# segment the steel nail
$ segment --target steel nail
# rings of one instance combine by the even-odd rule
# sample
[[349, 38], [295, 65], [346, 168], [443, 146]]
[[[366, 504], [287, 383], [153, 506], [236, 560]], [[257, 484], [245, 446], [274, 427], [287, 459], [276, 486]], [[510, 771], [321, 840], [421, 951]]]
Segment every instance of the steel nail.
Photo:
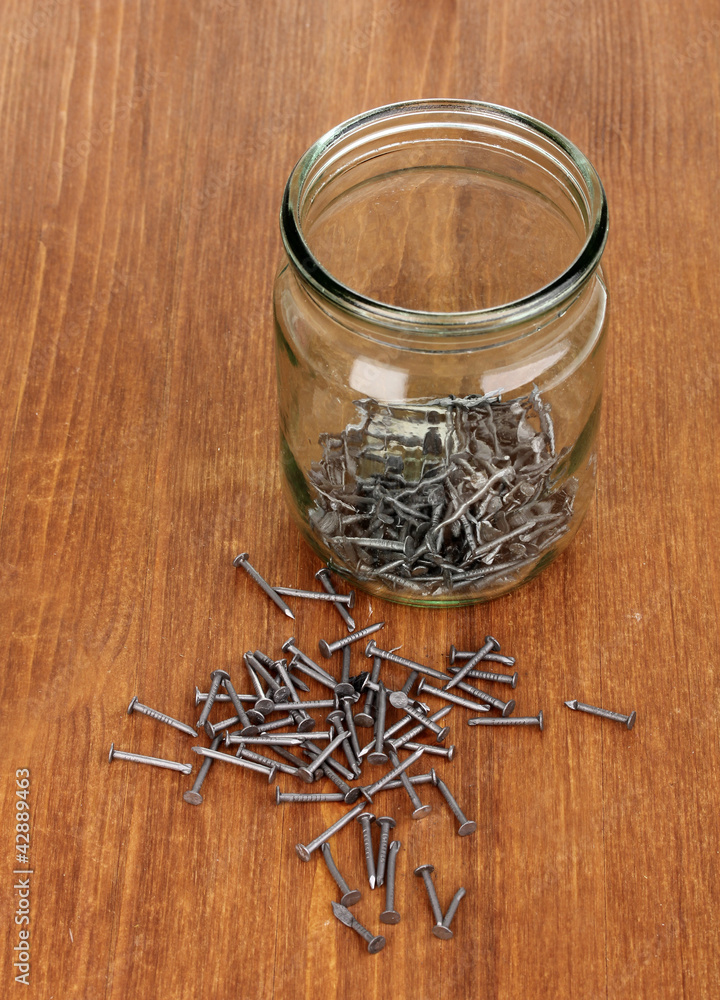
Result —
[[613, 712], [597, 707], [584, 704], [576, 700], [566, 701], [565, 705], [573, 710], [584, 712], [588, 714], [594, 715], [624, 724], [628, 730], [632, 729], [636, 721], [636, 712], [634, 711], [628, 716]]
[[126, 713], [131, 714], [138, 712], [177, 729], [185, 734], [193, 737], [197, 737], [198, 733], [190, 726], [165, 714], [151, 708], [139, 702], [137, 696], [133, 696]]
[[[203, 797], [200, 793], [200, 789], [203, 784], [209, 770], [213, 763], [213, 759], [207, 756], [204, 760], [199, 770], [192, 788], [183, 793], [183, 798], [188, 804], [199, 805], [203, 802]], [[222, 736], [217, 736], [213, 741], [210, 749], [217, 750], [222, 740]]]
[[436, 781], [437, 786], [453, 813], [459, 824], [457, 832], [459, 836], [467, 836], [472, 834], [477, 830], [477, 825], [474, 821], [468, 820], [444, 781], [438, 778]]
[[538, 726], [541, 732], [543, 729], [543, 713], [541, 709], [537, 717], [491, 718], [472, 718], [467, 720], [469, 726], [476, 726]]
[[296, 844], [296, 851], [301, 860], [305, 861], [309, 861], [311, 856], [314, 851], [348, 824], [354, 819], [366, 808], [366, 802], [361, 802], [356, 805], [337, 821], [307, 845], [300, 843]]
[[348, 595], [332, 594], [328, 592], [323, 593], [293, 588], [279, 587], [273, 587], [274, 592], [282, 596], [288, 596], [306, 599], [311, 599], [329, 603], [345, 605], [350, 609], [354, 608], [355, 600], [355, 592], [351, 591]]
[[108, 759], [110, 763], [115, 759], [129, 761], [137, 763], [142, 763], [187, 774], [192, 773], [192, 764], [185, 764], [163, 759], [117, 750], [114, 747], [114, 742], [111, 746]]
[[[504, 655], [496, 652], [490, 651], [484, 657], [486, 661], [496, 662], [509, 667], [515, 666], [516, 658]], [[451, 644], [449, 655], [450, 664], [451, 666], [457, 661], [466, 660], [470, 659], [476, 655], [476, 651], [458, 651], [455, 646]]]
[[442, 939], [448, 939], [453, 937], [453, 933], [450, 929], [450, 925], [454, 917], [460, 902], [466, 894], [465, 888], [460, 888], [455, 894], [443, 919], [442, 925], [433, 928], [433, 933], [438, 937]]
[[427, 678], [422, 678], [417, 690], [418, 695], [423, 693], [427, 693], [451, 702], [453, 704], [461, 706], [476, 711], [490, 711], [490, 706], [479, 705], [477, 702], [473, 702], [458, 695], [436, 687], [427, 683]]
[[396, 824], [394, 818], [386, 816], [376, 818], [376, 822], [380, 829], [380, 836], [376, 869], [376, 885], [381, 887], [384, 883], [390, 830], [395, 828]]
[[332, 657], [334, 653], [344, 648], [348, 645], [356, 642], [376, 632], [384, 627], [385, 623], [384, 621], [369, 626], [342, 639], [329, 643], [325, 640], [320, 640], [319, 647], [323, 655], [328, 659]]
[[362, 828], [363, 843], [369, 882], [371, 890], [374, 890], [376, 886], [376, 877], [375, 860], [372, 842], [372, 836], [371, 825], [375, 821], [375, 817], [372, 813], [365, 811], [358, 816], [357, 821], [361, 824]]
[[276, 786], [276, 795], [275, 800], [277, 805], [288, 803], [332, 802], [341, 802], [345, 799], [342, 793], [281, 793], [279, 786]]
[[[405, 772], [400, 772], [400, 781], [412, 803], [413, 807], [412, 818], [416, 821], [427, 816], [432, 810], [431, 804], [423, 804], [413, 785], [412, 781]], [[399, 763], [399, 758], [395, 752], [391, 751], [389, 756], [392, 763], [396, 768]], [[432, 770], [432, 783], [435, 784], [435, 774]]]
[[[315, 578], [320, 582], [328, 594], [335, 596], [336, 592], [332, 583], [329, 572], [327, 568], [322, 568], [315, 574]], [[350, 632], [354, 631], [356, 626], [354, 621], [344, 606], [335, 603], [335, 608], [342, 618]]]
[[434, 866], [427, 864], [416, 867], [414, 874], [418, 877], [422, 877], [428, 894], [436, 926], [442, 924], [443, 916], [440, 906], [436, 890], [433, 882], [431, 876], [434, 871]]
[[[500, 674], [475, 670], [471, 670], [465, 676], [470, 679], [477, 679], [491, 682], [508, 684], [514, 689], [516, 688], [519, 675], [516, 671], [511, 675]], [[450, 666], [449, 669], [451, 673], [457, 673], [459, 668]], [[487, 656], [484, 661], [487, 662]]]
[[391, 781], [398, 777], [421, 757], [427, 748], [423, 746], [416, 750], [413, 754], [400, 764], [396, 765], [393, 769], [380, 779], [370, 786], [362, 787], [361, 792], [367, 802], [372, 803], [372, 796], [384, 788]]
[[332, 904], [333, 913], [339, 921], [356, 931], [368, 944], [368, 953], [377, 953], [385, 947], [386, 941], [383, 936], [376, 936], [357, 921], [347, 908], [333, 901]]
[[222, 681], [230, 675], [225, 670], [214, 670], [211, 674], [211, 685], [200, 716], [196, 724], [196, 728], [203, 729], [208, 718]]
[[466, 677], [470, 671], [474, 669], [487, 653], [492, 651], [496, 651], [500, 649], [500, 645], [496, 639], [489, 635], [485, 637], [485, 643], [477, 652], [474, 657], [467, 661], [449, 681], [444, 686], [444, 690], [450, 690]]
[[399, 922], [401, 918], [399, 912], [395, 910], [394, 904], [395, 882], [397, 855], [401, 845], [401, 841], [393, 841], [389, 846], [387, 869], [387, 875], [385, 885], [386, 894], [385, 899], [385, 909], [380, 915], [380, 921], [387, 924], [395, 924]]
[[294, 620], [295, 616], [289, 607], [267, 582], [248, 561], [248, 557], [249, 553], [245, 552], [235, 557], [232, 564], [237, 568], [242, 567], [250, 576], [284, 613], [288, 617]]
[[194, 752], [206, 757], [212, 757], [213, 759], [222, 761], [267, 775], [268, 779], [268, 783], [271, 783], [275, 776], [277, 768], [276, 766], [269, 768], [251, 761], [240, 758], [224, 753], [207, 748], [197, 746], [192, 748]]
[[367, 759], [371, 765], [387, 763], [388, 757], [383, 748], [385, 737], [385, 726], [386, 716], [387, 694], [385, 686], [380, 682], [378, 694], [377, 715], [375, 725], [375, 736], [374, 749], [368, 754]]
[[339, 871], [332, 856], [330, 845], [324, 842], [321, 849], [326, 865], [331, 875], [343, 894], [340, 901], [343, 906], [348, 907], [353, 905], [361, 899], [361, 894], [359, 890], [351, 890], [348, 884]]
[[395, 691], [390, 694], [389, 699], [391, 705], [405, 712], [430, 731], [434, 733], [436, 737], [436, 742], [442, 743], [446, 738], [449, 732], [449, 727], [441, 727], [431, 720], [427, 714], [420, 710], [410, 698], [401, 691]]

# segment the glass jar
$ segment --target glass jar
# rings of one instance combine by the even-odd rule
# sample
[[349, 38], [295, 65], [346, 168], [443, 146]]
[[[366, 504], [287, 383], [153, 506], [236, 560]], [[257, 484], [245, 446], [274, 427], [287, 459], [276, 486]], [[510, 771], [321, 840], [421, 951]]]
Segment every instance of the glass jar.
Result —
[[594, 494], [595, 446], [603, 380], [607, 294], [599, 266], [607, 235], [607, 206], [601, 182], [591, 164], [570, 141], [537, 120], [503, 107], [470, 101], [436, 100], [399, 103], [365, 113], [326, 133], [302, 156], [288, 180], [281, 211], [281, 230], [287, 257], [276, 278], [274, 302], [281, 453], [284, 487], [293, 514], [308, 543], [331, 568], [363, 590], [389, 600], [422, 605], [455, 605], [493, 599], [533, 577], [569, 544]]

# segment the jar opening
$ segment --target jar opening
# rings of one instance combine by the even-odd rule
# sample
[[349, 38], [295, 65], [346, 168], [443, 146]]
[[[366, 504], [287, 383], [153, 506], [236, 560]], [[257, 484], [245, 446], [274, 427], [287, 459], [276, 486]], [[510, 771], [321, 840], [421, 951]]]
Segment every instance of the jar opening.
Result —
[[290, 261], [311, 292], [347, 312], [383, 326], [445, 335], [501, 329], [538, 320], [565, 307], [581, 290], [599, 264], [607, 236], [607, 205], [601, 182], [585, 156], [563, 136], [533, 118], [499, 106], [470, 101], [435, 100], [405, 102], [369, 111], [329, 131], [304, 154], [288, 179], [281, 214], [281, 232]]

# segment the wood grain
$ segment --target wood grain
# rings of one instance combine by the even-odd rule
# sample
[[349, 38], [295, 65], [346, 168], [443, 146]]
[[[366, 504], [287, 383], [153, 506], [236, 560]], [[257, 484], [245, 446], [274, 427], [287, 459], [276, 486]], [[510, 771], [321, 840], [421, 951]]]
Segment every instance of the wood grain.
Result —
[[[48, 998], [304, 998], [329, 995], [514, 998], [716, 998], [720, 993], [718, 792], [720, 469], [715, 441], [720, 412], [717, 236], [720, 19], [711, 0], [675, 5], [557, 0], [541, 5], [461, 0], [353, 0], [347, 3], [231, 0], [8, 0], [0, 13], [0, 309], [2, 508], [0, 525], [1, 739], [4, 866], [3, 995]], [[490, 606], [440, 613], [358, 601], [357, 623], [385, 618], [387, 642], [439, 667], [451, 642], [470, 647], [490, 631], [518, 661], [518, 712], [545, 712], [547, 730], [472, 731], [454, 714], [455, 761], [441, 770], [479, 831], [462, 840], [433, 788], [431, 817], [413, 824], [400, 791], [377, 804], [401, 817], [397, 899], [403, 919], [376, 957], [329, 913], [335, 889], [321, 862], [300, 863], [294, 850], [341, 814], [343, 806], [276, 808], [262, 778], [213, 767], [200, 809], [183, 803], [184, 776], [107, 761], [109, 745], [189, 761], [186, 737], [124, 710], [131, 697], [194, 722], [193, 690], [217, 667], [239, 672], [242, 652], [259, 646], [275, 653], [289, 633], [286, 621], [230, 563], [241, 547], [277, 583], [311, 587], [317, 563], [298, 538], [280, 499], [270, 314], [271, 285], [281, 256], [277, 219], [284, 181], [299, 155], [326, 129], [367, 108], [403, 98], [466, 96], [521, 108], [570, 136], [592, 158], [608, 190], [612, 232], [604, 264], [612, 299], [612, 323], [596, 503], [571, 549], [538, 580]], [[31, 968], [29, 989], [13, 981], [15, 769], [31, 770]], [[433, 939], [425, 891], [410, 867], [431, 861], [444, 907], [460, 884], [467, 888], [450, 943]], [[343, 630], [331, 607], [303, 608], [293, 629], [303, 649]], [[634, 732], [568, 712], [561, 703], [572, 696], [639, 714]], [[352, 880], [363, 883], [359, 828], [333, 842], [335, 857]], [[356, 916], [377, 932], [380, 894], [365, 889]]]

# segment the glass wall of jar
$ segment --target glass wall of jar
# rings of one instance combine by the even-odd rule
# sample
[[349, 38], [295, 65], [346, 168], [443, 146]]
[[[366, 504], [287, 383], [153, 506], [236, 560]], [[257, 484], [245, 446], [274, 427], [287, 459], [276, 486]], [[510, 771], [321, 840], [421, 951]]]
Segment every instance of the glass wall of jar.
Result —
[[560, 134], [524, 114], [476, 101], [412, 101], [370, 111], [332, 130], [306, 151], [289, 178], [280, 215], [286, 258], [275, 284], [275, 334], [283, 482], [290, 508], [306, 540], [333, 569], [364, 590], [390, 600], [423, 605], [452, 605], [493, 599], [533, 577], [568, 545], [594, 493], [596, 435], [602, 394], [607, 297], [599, 266], [607, 235], [607, 207], [600, 179], [583, 154]]

